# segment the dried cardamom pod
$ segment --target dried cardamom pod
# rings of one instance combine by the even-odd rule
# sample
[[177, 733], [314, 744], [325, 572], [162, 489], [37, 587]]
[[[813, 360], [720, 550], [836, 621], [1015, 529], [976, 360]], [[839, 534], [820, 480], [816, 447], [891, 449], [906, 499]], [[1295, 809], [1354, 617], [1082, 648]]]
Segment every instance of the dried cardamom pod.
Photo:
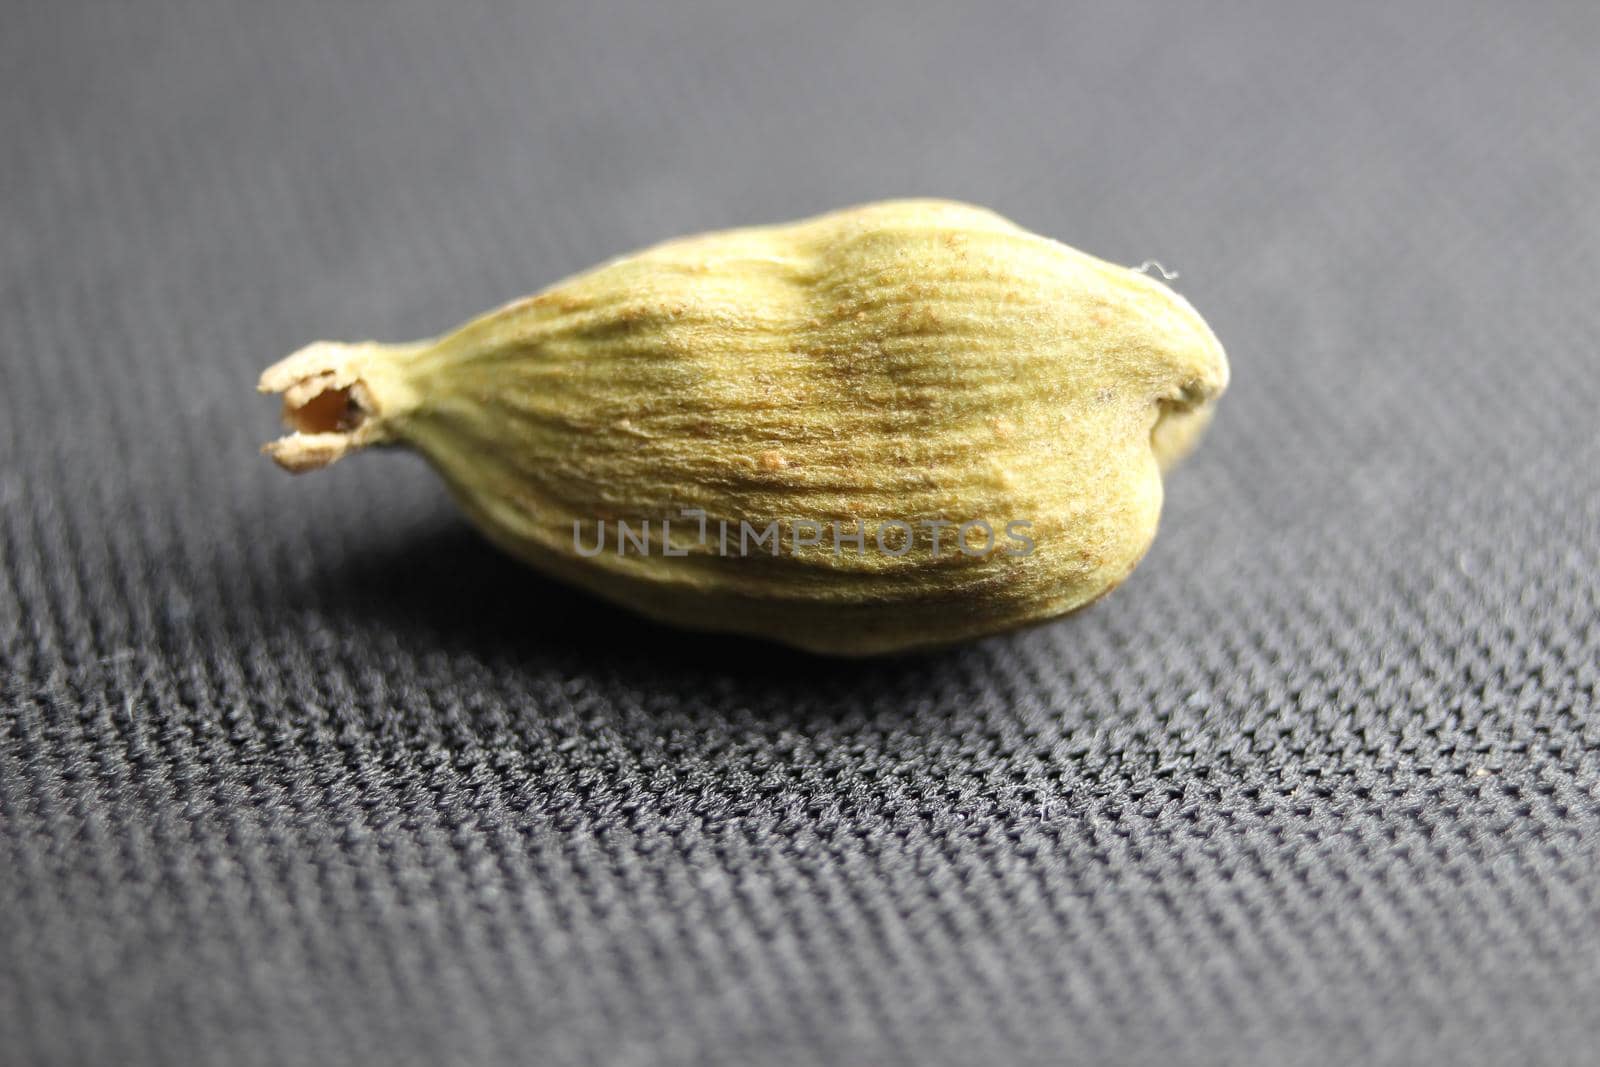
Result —
[[1156, 280], [1030, 233], [986, 210], [939, 200], [878, 202], [798, 222], [677, 239], [607, 263], [480, 317], [435, 340], [401, 345], [317, 342], [265, 371], [259, 388], [282, 395], [289, 434], [265, 447], [288, 470], [317, 469], [366, 444], [404, 444], [421, 452], [441, 474], [462, 507], [493, 540], [545, 572], [656, 618], [689, 627], [754, 634], [820, 652], [861, 655], [950, 643], [1052, 618], [1096, 599], [1127, 577], [1154, 538], [1162, 497], [1162, 470], [1194, 443], [1229, 375], [1222, 347], [1191, 305]]

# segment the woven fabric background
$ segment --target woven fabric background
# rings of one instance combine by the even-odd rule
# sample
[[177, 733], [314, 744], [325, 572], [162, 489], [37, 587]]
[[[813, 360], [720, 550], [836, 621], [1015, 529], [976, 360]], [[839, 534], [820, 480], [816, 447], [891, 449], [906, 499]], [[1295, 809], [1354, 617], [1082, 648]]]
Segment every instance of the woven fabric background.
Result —
[[[0, 1056], [4, 1064], [1581, 1064], [1600, 1056], [1600, 92], [1600, 9], [1591, 3], [941, 5], [30, 2], [8, 3], [0, 43]], [[1114, 261], [1162, 260], [1230, 349], [1235, 382], [1201, 451], [1172, 477], [1158, 544], [1128, 584], [1076, 618], [940, 655], [847, 665], [655, 628], [526, 574], [467, 529], [419, 459], [384, 453], [290, 480], [254, 452], [276, 429], [274, 405], [252, 394], [257, 370], [312, 338], [422, 337], [611, 255], [666, 236], [910, 194], [968, 198]]]

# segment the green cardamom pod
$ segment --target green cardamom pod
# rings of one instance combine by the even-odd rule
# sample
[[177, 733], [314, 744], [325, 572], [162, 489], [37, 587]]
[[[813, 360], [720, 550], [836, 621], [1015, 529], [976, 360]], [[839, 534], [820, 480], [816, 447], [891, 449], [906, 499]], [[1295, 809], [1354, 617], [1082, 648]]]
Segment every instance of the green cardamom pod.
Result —
[[738, 229], [675, 240], [608, 262], [427, 341], [405, 344], [316, 342], [265, 371], [259, 388], [282, 395], [288, 434], [264, 450], [290, 471], [316, 469], [369, 444], [412, 446], [436, 468], [463, 509], [491, 539], [540, 570], [657, 619], [692, 628], [752, 634], [825, 653], [860, 655], [947, 644], [1049, 619], [1088, 604], [1125, 579], [1156, 535], [1164, 470], [1195, 443], [1229, 377], [1223, 348], [1192, 306], [1157, 280], [1026, 231], [988, 210], [945, 201], [905, 200], [866, 205], [790, 224]]

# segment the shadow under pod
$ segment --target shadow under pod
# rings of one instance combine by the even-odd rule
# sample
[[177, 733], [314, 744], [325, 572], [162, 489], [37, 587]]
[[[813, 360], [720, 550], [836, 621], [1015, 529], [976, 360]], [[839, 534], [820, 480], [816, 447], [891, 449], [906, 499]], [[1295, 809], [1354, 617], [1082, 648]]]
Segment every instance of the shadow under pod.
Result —
[[466, 651], [482, 659], [527, 668], [604, 674], [643, 684], [721, 690], [751, 698], [779, 699], [785, 691], [805, 694], [808, 706], [828, 699], [859, 707], [862, 692], [893, 693], [908, 703], [921, 703], [952, 683], [952, 675], [989, 643], [864, 660], [821, 656], [750, 638], [677, 629], [650, 621], [583, 591], [545, 577], [496, 548], [464, 522], [444, 520], [417, 531], [392, 531], [351, 549], [346, 560], [329, 560], [313, 583], [290, 595], [300, 608], [313, 608], [327, 621], [386, 629], [411, 650]]

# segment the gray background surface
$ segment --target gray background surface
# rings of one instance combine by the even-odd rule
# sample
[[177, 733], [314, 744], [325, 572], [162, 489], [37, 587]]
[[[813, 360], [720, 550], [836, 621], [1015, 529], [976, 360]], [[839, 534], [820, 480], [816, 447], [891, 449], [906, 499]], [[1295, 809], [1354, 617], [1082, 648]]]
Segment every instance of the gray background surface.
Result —
[[[1588, 1063], [1600, 1047], [1600, 365], [1599, 10], [1592, 4], [614, 5], [198, 3], [8, 3], [0, 45], [0, 1055], [5, 1064]], [[843, 666], [640, 624], [524, 573], [468, 531], [420, 460], [381, 454], [292, 481], [255, 454], [276, 413], [251, 391], [258, 368], [313, 338], [422, 337], [617, 252], [671, 235], [914, 193], [971, 199], [1113, 261], [1163, 260], [1230, 349], [1235, 378], [1209, 440], [1170, 483], [1162, 536], [1131, 582], [1079, 617], [939, 656]]]

